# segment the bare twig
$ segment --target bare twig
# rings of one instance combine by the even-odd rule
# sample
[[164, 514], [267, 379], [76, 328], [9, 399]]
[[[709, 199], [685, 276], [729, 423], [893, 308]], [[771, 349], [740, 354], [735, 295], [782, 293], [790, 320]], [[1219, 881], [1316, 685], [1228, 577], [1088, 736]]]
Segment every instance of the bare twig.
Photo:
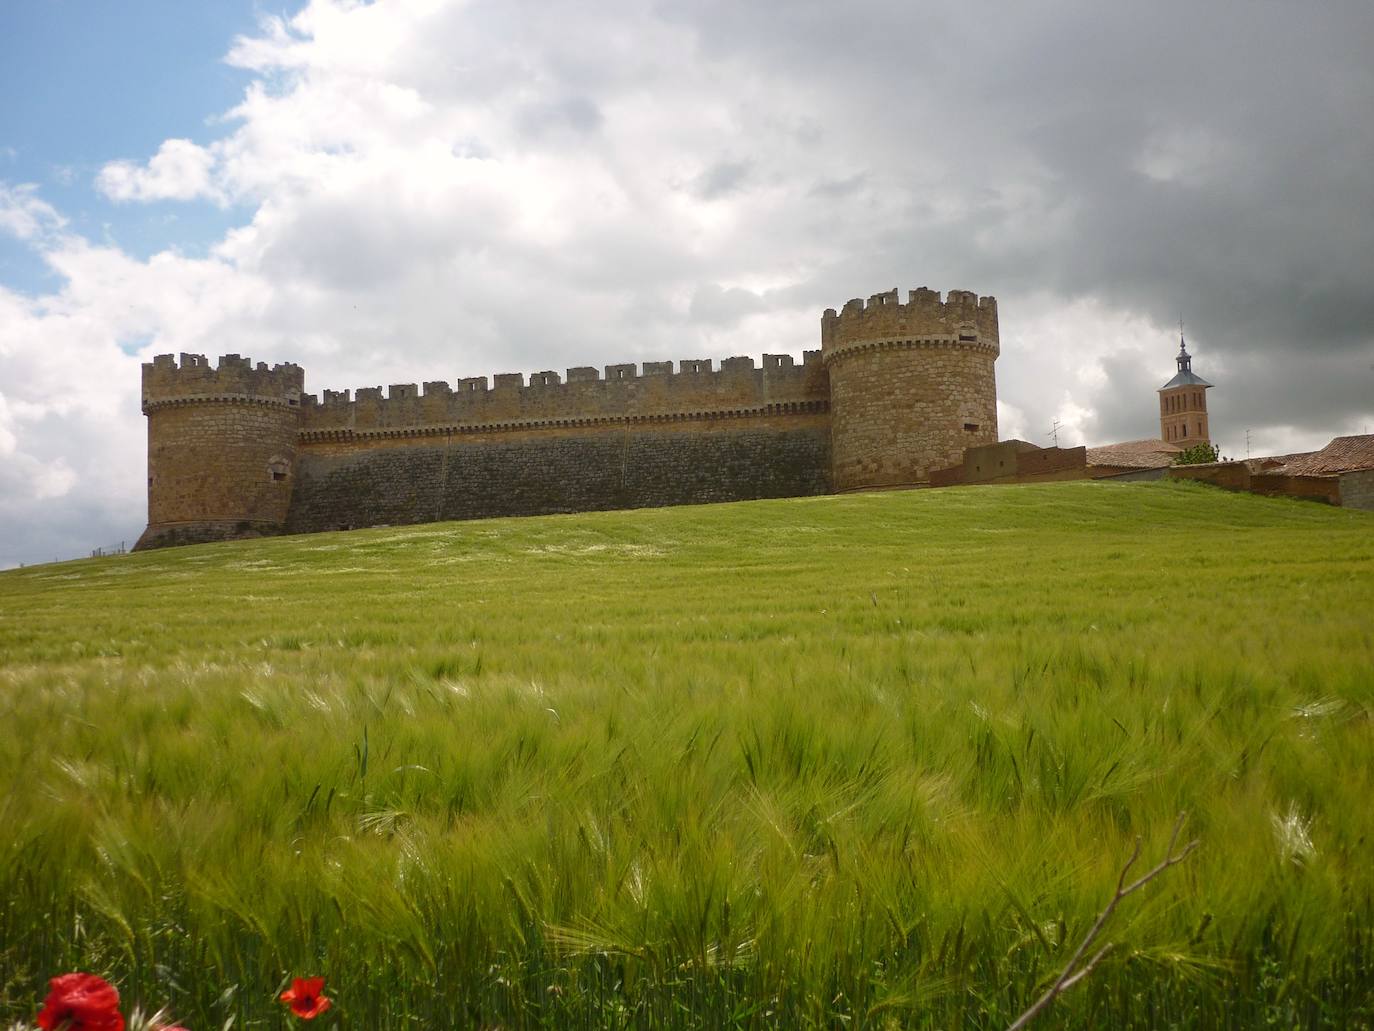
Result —
[[1084, 963], [1083, 958], [1096, 941], [1119, 904], [1123, 899], [1142, 888], [1169, 868], [1181, 862], [1200, 845], [1196, 838], [1176, 852], [1177, 843], [1185, 821], [1186, 813], [1180, 813], [1174, 827], [1164, 858], [1154, 867], [1133, 882], [1127, 885], [1127, 876], [1141, 854], [1141, 842], [1137, 837], [1132, 853], [1121, 870], [1115, 892], [1056, 979], [1036, 1002], [1024, 1012], [1008, 1027], [1008, 1031], [1020, 1031], [1052, 1003], [1054, 999], [1087, 977], [1112, 947], [1112, 942], [1103, 946]]

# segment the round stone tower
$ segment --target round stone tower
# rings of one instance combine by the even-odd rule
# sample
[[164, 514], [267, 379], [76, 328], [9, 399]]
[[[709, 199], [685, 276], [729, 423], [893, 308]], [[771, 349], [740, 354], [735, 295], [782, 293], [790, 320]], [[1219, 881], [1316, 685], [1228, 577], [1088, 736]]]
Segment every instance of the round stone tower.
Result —
[[172, 355], [161, 355], [142, 367], [142, 408], [148, 419], [148, 524], [135, 549], [280, 533], [285, 523], [295, 472], [303, 370], [294, 364], [256, 365], [237, 355], [225, 355], [213, 369], [204, 356], [182, 353], [179, 367]]
[[996, 300], [953, 289], [944, 303], [937, 291], [922, 288], [910, 291], [907, 304], [900, 303], [897, 290], [849, 301], [839, 313], [829, 308], [822, 317], [822, 356], [829, 375], [831, 408], [832, 486], [835, 491], [928, 483], [931, 471], [960, 464], [965, 448], [997, 442], [996, 390], [994, 364], [1000, 352]]

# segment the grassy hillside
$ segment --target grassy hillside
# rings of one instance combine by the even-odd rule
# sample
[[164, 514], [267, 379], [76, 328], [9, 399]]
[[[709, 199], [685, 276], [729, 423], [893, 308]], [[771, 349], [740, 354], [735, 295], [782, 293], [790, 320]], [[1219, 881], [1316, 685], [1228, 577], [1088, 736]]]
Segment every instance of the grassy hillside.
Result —
[[354, 1028], [568, 1026], [998, 1027], [1022, 1009], [1064, 960], [1108, 896], [1136, 835], [1156, 857], [1181, 809], [1201, 849], [1123, 907], [1106, 939], [1119, 943], [1090, 980], [1057, 1005], [1046, 1026], [1347, 1026], [1374, 1019], [1370, 965], [1374, 931], [1374, 516], [1184, 484], [1070, 484], [883, 494], [399, 528], [190, 548], [0, 573], [0, 1021], [33, 1015], [44, 977], [73, 968], [108, 973], [132, 1000], [167, 1002], [192, 1029], [286, 1026], [272, 995], [290, 974], [326, 974], [340, 1024]]

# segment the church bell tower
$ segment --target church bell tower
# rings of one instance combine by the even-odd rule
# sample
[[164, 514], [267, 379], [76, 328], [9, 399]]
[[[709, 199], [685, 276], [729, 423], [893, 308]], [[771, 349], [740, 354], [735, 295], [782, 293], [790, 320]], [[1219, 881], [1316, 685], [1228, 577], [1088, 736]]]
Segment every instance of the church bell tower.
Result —
[[1191, 371], [1191, 358], [1181, 335], [1179, 352], [1176, 358], [1178, 370], [1175, 376], [1158, 391], [1160, 400], [1161, 440], [1186, 449], [1198, 443], [1210, 443], [1206, 396], [1206, 392], [1212, 385]]

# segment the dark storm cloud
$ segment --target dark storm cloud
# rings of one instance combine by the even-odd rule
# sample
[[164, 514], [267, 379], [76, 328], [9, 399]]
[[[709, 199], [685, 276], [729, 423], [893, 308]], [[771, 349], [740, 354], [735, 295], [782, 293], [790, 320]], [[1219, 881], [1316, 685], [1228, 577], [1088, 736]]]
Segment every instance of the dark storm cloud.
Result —
[[[757, 65], [768, 75], [808, 79], [849, 117], [825, 125], [826, 147], [853, 147], [854, 179], [908, 198], [902, 221], [875, 235], [870, 252], [846, 254], [848, 268], [888, 280], [894, 270], [911, 269], [1010, 297], [1032, 290], [1098, 299], [1167, 324], [1182, 312], [1205, 355], [1198, 364], [1232, 376], [1223, 386], [1238, 421], [1330, 426], [1374, 409], [1374, 63], [1374, 4], [1289, 4], [1020, 5], [674, 4], [671, 14], [693, 25], [705, 50]], [[1093, 401], [1106, 436], [1140, 435], [1140, 422], [1120, 419], [1122, 392], [1145, 397], [1170, 372], [1167, 359], [1144, 368], [1121, 358]], [[1016, 308], [1003, 304], [1003, 320], [1016, 319]], [[1148, 377], [1124, 385], [1127, 372]]]

